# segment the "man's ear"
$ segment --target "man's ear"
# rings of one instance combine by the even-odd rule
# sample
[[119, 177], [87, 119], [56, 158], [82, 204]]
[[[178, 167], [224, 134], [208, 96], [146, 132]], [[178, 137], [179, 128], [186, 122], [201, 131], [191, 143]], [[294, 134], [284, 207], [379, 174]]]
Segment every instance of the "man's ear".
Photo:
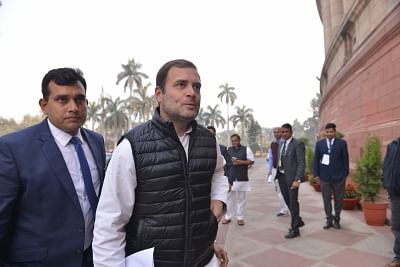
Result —
[[48, 103], [44, 98], [43, 99], [42, 97], [39, 101], [39, 105], [42, 111], [46, 116], [47, 114], [46, 108]]
[[160, 104], [162, 96], [161, 97], [162, 93], [162, 88], [161, 90], [160, 86], [156, 86], [155, 89], [155, 98], [158, 104]]

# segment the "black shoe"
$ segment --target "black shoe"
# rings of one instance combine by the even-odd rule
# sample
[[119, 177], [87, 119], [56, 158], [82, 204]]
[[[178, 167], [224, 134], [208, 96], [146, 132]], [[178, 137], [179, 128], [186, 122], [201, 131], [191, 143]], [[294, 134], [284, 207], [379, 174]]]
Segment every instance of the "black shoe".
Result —
[[298, 225], [299, 228], [305, 226], [305, 224], [303, 220], [301, 220]]
[[340, 229], [341, 228], [340, 223], [338, 219], [334, 219], [332, 225], [332, 227], [336, 229]]
[[332, 227], [333, 227], [333, 225], [332, 220], [329, 220], [329, 218], [326, 222], [326, 223], [323, 227], [323, 229], [328, 229]]
[[298, 229], [296, 230], [290, 229], [288, 233], [288, 234], [285, 235], [285, 238], [290, 239], [300, 236], [300, 233]]

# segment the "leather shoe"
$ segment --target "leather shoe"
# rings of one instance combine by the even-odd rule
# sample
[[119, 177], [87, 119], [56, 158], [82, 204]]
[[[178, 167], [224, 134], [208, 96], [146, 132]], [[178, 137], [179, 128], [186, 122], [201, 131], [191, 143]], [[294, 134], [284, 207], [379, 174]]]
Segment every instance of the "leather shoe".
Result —
[[285, 238], [289, 239], [294, 238], [300, 236], [300, 234], [299, 230], [296, 230], [290, 229], [288, 233], [288, 234], [285, 235]]
[[333, 225], [332, 220], [327, 220], [325, 226], [324, 224], [323, 229], [328, 229], [332, 227], [333, 227]]
[[334, 219], [332, 225], [332, 227], [336, 229], [340, 229], [341, 227], [339, 221], [340, 220]]
[[305, 224], [303, 220], [301, 220], [298, 225], [298, 227], [302, 227], [306, 225]]
[[289, 215], [288, 212], [284, 213], [285, 212], [279, 212], [275, 215], [278, 217], [283, 216], [288, 216]]
[[223, 219], [222, 224], [227, 224], [231, 222], [231, 220], [229, 219]]
[[392, 262], [384, 266], [387, 267], [400, 267], [400, 261], [394, 260]]
[[245, 224], [244, 220], [238, 220], [237, 223], [239, 226], [243, 226]]

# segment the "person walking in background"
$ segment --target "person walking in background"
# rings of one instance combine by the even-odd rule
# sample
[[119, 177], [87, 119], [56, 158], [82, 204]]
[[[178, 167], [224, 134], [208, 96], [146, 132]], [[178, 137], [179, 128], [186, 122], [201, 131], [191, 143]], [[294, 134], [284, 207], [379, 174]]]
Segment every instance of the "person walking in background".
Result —
[[232, 146], [227, 149], [232, 158], [233, 167], [232, 171], [232, 175], [233, 183], [229, 187], [229, 192], [227, 202], [227, 212], [223, 221], [221, 222], [224, 224], [230, 223], [232, 218], [235, 214], [235, 208], [233, 204], [236, 195], [236, 212], [237, 224], [241, 226], [245, 224], [244, 220], [246, 201], [246, 193], [251, 190], [248, 174], [248, 167], [254, 163], [254, 155], [251, 149], [248, 147], [241, 145], [241, 137], [237, 134], [231, 135], [231, 140]]
[[279, 209], [276, 215], [278, 216], [288, 216], [289, 212], [280, 190], [278, 179], [276, 179], [277, 168], [278, 166], [278, 161], [279, 145], [283, 143], [284, 141], [281, 136], [282, 136], [280, 127], [275, 127], [273, 130], [275, 140], [272, 141], [269, 149], [268, 150], [267, 162], [268, 178], [268, 182], [274, 182], [275, 186], [275, 190], [277, 194], [279, 201]]
[[122, 140], [115, 149], [106, 172], [106, 176], [96, 215], [93, 248], [95, 266], [113, 267], [125, 265], [125, 257], [146, 249], [154, 248], [154, 253], [149, 258], [158, 267], [171, 267], [180, 266], [187, 267], [227, 263], [226, 253], [217, 254], [222, 250], [213, 248], [218, 229], [218, 223], [223, 217], [223, 206], [227, 199], [228, 184], [224, 174], [224, 160], [215, 137], [205, 127], [198, 125], [195, 119], [199, 111], [201, 96], [200, 92], [201, 82], [196, 66], [190, 61], [180, 59], [167, 62], [158, 71], [156, 79], [155, 97], [158, 105], [151, 120], [134, 128], [124, 135]]
[[400, 267], [400, 138], [395, 139], [387, 147], [387, 148], [383, 164], [383, 185], [389, 194], [391, 211], [391, 218], [390, 222], [392, 231], [394, 235], [394, 245], [393, 250], [394, 254], [394, 258], [392, 262], [386, 265], [386, 267]]
[[[225, 160], [224, 173], [225, 177], [226, 176], [229, 183], [232, 187], [233, 181], [231, 177], [232, 177], [232, 170], [233, 166], [232, 159], [229, 153], [228, 152], [227, 147], [224, 145], [220, 144], [220, 150]], [[216, 130], [214, 126], [207, 126], [207, 128], [215, 137], [216, 135]]]
[[32, 266], [89, 267], [93, 266], [91, 245], [92, 243], [94, 218], [105, 167], [105, 150], [103, 137], [99, 134], [83, 128], [87, 113], [86, 82], [79, 70], [69, 68], [51, 69], [42, 80], [42, 98], [39, 102], [42, 112], [46, 115], [46, 119], [37, 125], [0, 137], [0, 266]]
[[286, 238], [294, 238], [301, 235], [300, 234], [299, 228], [306, 225], [300, 216], [300, 209], [298, 199], [299, 188], [304, 179], [305, 167], [305, 148], [304, 143], [298, 140], [293, 137], [292, 126], [287, 123], [281, 126], [281, 131], [284, 142], [279, 146], [278, 163], [278, 170], [277, 172], [278, 180], [282, 195], [290, 211], [291, 217], [291, 227], [285, 237]]
[[[324, 229], [328, 229], [332, 227], [338, 229], [340, 228], [340, 216], [343, 205], [343, 200], [345, 189], [346, 178], [349, 174], [349, 160], [347, 144], [345, 140], [335, 138], [336, 134], [336, 125], [333, 123], [327, 123], [325, 127], [325, 132], [326, 138], [318, 141], [315, 146], [315, 150], [313, 162], [313, 173], [316, 178], [320, 180], [321, 190], [326, 218], [326, 223], [323, 227]], [[335, 216], [332, 215], [332, 194], [334, 197], [334, 206]]]

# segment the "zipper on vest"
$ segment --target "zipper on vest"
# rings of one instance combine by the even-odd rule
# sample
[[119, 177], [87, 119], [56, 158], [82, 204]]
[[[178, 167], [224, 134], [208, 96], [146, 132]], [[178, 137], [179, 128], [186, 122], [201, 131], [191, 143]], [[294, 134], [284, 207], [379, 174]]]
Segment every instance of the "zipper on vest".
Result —
[[190, 196], [189, 187], [189, 182], [188, 178], [189, 176], [188, 163], [188, 159], [190, 148], [190, 144], [189, 147], [188, 152], [188, 156], [186, 156], [186, 152], [181, 144], [181, 150], [183, 157], [184, 180], [185, 192], [185, 231], [184, 252], [184, 257], [183, 266], [187, 266], [188, 262], [188, 254], [187, 256], [189, 249], [189, 214], [190, 214], [189, 209], [189, 205], [190, 201], [189, 200]]

